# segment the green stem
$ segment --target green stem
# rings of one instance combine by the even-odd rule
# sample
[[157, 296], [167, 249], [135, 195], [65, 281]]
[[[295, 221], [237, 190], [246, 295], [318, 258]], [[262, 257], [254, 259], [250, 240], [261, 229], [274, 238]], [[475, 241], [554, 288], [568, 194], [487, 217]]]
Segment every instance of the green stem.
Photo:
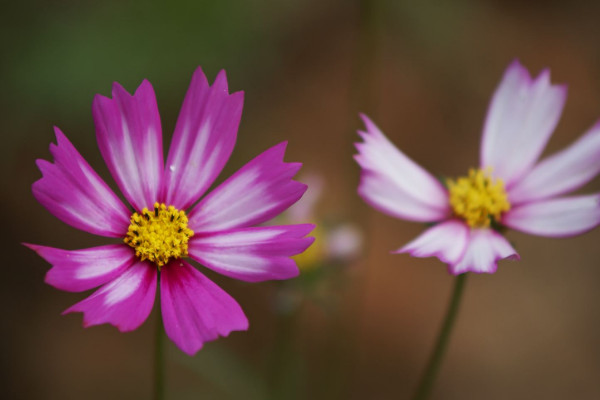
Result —
[[413, 398], [413, 400], [424, 400], [428, 398], [430, 394], [441, 365], [442, 360], [445, 353], [457, 314], [460, 303], [467, 274], [457, 276], [449, 306], [445, 318], [438, 336], [437, 341]]
[[275, 341], [273, 348], [272, 363], [272, 384], [271, 399], [278, 400], [283, 398], [292, 400], [302, 397], [299, 392], [300, 388], [301, 370], [301, 361], [295, 347], [296, 329], [298, 329], [297, 322], [300, 316], [300, 309], [295, 309], [283, 314], [277, 316], [277, 325]]
[[160, 271], [158, 272], [157, 293], [157, 304], [158, 302], [155, 333], [155, 337], [154, 382], [154, 400], [164, 400], [164, 332], [162, 316], [160, 305]]

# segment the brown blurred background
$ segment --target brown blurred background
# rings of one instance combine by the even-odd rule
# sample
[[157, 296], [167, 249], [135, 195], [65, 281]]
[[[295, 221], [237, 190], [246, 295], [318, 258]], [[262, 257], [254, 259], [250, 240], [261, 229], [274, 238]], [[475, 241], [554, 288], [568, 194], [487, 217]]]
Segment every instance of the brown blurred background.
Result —
[[[0, 109], [3, 133], [0, 159], [4, 274], [0, 286], [2, 325], [2, 399], [117, 399], [148, 398], [151, 394], [154, 313], [140, 329], [123, 335], [110, 325], [83, 329], [80, 315], [59, 316], [62, 311], [85, 296], [58, 291], [42, 282], [49, 265], [19, 243], [23, 241], [70, 249], [99, 245], [107, 242], [64, 225], [35, 201], [29, 187], [40, 176], [33, 161], [48, 158], [53, 124], [61, 128], [91, 165], [115, 188], [97, 149], [90, 109], [94, 93], [109, 94], [112, 81], [118, 81], [132, 92], [144, 77], [154, 83], [167, 144], [193, 69], [201, 64], [211, 81], [221, 67], [227, 70], [231, 91], [246, 91], [245, 107], [235, 151], [220, 180], [260, 152], [282, 140], [289, 140], [287, 160], [304, 162], [304, 171], [322, 174], [328, 185], [318, 209], [321, 219], [352, 222], [364, 229], [365, 245], [362, 258], [338, 272], [341, 285], [328, 285], [322, 295], [336, 300], [326, 309], [308, 300], [291, 321], [272, 312], [281, 285], [270, 282], [250, 285], [208, 274], [239, 301], [250, 319], [252, 329], [209, 344], [191, 359], [169, 342], [167, 358], [168, 399], [266, 398], [276, 377], [273, 365], [283, 330], [290, 350], [282, 362], [290, 382], [276, 398], [396, 399], [409, 397], [424, 365], [447, 303], [453, 281], [441, 261], [388, 254], [422, 231], [421, 225], [396, 220], [369, 209], [356, 195], [358, 168], [352, 160], [355, 130], [361, 127], [357, 111], [368, 112], [396, 145], [436, 175], [457, 176], [476, 164], [481, 128], [490, 97], [508, 63], [517, 57], [536, 75], [543, 67], [551, 67], [553, 81], [569, 83], [569, 95], [563, 116], [545, 154], [566, 146], [600, 117], [600, 2], [455, 1], [451, 2], [372, 1], [179, 1], [165, 2], [40, 0], [5, 3], [0, 20], [2, 51], [0, 65]], [[522, 258], [521, 262], [501, 262], [496, 275], [471, 275], [458, 322], [433, 397], [437, 399], [600, 399], [600, 230], [578, 238], [558, 240], [509, 233]], [[600, 189], [597, 179], [585, 191]]]

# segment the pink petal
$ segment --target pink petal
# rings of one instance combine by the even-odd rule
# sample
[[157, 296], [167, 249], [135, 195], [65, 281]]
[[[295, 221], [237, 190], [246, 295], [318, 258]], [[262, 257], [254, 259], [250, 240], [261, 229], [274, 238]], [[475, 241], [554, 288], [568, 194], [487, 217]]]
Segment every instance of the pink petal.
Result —
[[35, 251], [43, 258], [52, 265], [45, 278], [45, 282], [61, 290], [76, 292], [88, 290], [108, 282], [119, 276], [134, 263], [135, 255], [131, 248], [125, 245], [119, 244], [70, 251], [49, 247], [30, 244], [24, 245]]
[[153, 306], [156, 291], [157, 271], [155, 266], [147, 262], [137, 262], [113, 281], [103, 286], [87, 298], [66, 310], [63, 314], [74, 312], [84, 312], [84, 326], [86, 327], [105, 323], [109, 323], [115, 326], [122, 332], [134, 330], [146, 320]]
[[301, 163], [284, 163], [283, 158], [287, 142], [283, 142], [267, 150], [249, 162], [197, 204], [189, 214], [189, 226], [195, 232], [212, 232], [251, 226], [265, 222], [279, 214], [299, 199], [306, 190], [306, 185], [292, 180], [292, 178], [301, 167]]
[[514, 259], [518, 260], [519, 256], [506, 239], [501, 235], [491, 229], [471, 229], [466, 250], [461, 260], [457, 263], [453, 263], [449, 265], [449, 272], [455, 275], [458, 275], [466, 272], [483, 273], [492, 273], [496, 272], [497, 266], [497, 261], [503, 259]]
[[579, 188], [595, 177], [600, 171], [600, 120], [574, 143], [565, 149], [543, 160], [538, 164], [521, 180], [509, 189], [509, 198], [512, 205], [544, 199], [567, 193]]
[[311, 223], [303, 225], [269, 226], [236, 229], [210, 234], [191, 237], [189, 244], [189, 253], [192, 258], [207, 267], [217, 272], [230, 277], [251, 282], [287, 279], [297, 276], [299, 272], [295, 262], [290, 257], [298, 254], [306, 250], [315, 239], [311, 237], [304, 237], [315, 228]]
[[73, 227], [98, 235], [113, 237], [123, 236], [127, 231], [130, 213], [127, 208], [89, 165], [59, 129], [55, 128], [57, 145], [51, 144], [50, 151], [54, 158], [54, 164], [44, 160], [37, 160], [38, 167], [44, 176], [33, 184], [32, 190], [36, 199], [55, 216]]
[[361, 177], [358, 193], [363, 199], [373, 207], [387, 214], [407, 220], [423, 222], [433, 222], [445, 219], [449, 212], [447, 193], [439, 181], [397, 149], [368, 117], [361, 115], [367, 128], [367, 132], [359, 131], [359, 135], [363, 138], [364, 142], [355, 144], [360, 154], [355, 155], [355, 159], [362, 168]]
[[492, 167], [494, 175], [503, 179], [507, 187], [519, 180], [534, 164], [539, 157], [558, 122], [566, 99], [566, 87], [562, 85], [551, 85], [549, 70], [543, 70], [536, 79], [532, 80], [528, 72], [518, 61], [514, 61], [507, 69], [491, 101], [484, 127], [481, 148], [481, 168]]
[[225, 71], [219, 73], [211, 88], [200, 66], [195, 72], [181, 109], [170, 148], [164, 175], [162, 201], [181, 209], [189, 208], [196, 200], [200, 198], [217, 177], [230, 156], [235, 144], [237, 131], [241, 117], [243, 102], [243, 92], [237, 92], [229, 96]]
[[512, 209], [503, 216], [502, 223], [511, 228], [535, 235], [555, 237], [566, 237], [581, 234], [597, 226], [600, 222], [600, 194], [576, 196], [545, 200], [522, 205]]
[[232, 331], [248, 329], [248, 321], [241, 308], [235, 300], [197, 270], [184, 261], [179, 260], [169, 264], [162, 269], [161, 276], [161, 306], [164, 324], [167, 335], [179, 348], [191, 356], [202, 348], [204, 342], [215, 340], [220, 336], [227, 336]]
[[436, 257], [445, 263], [454, 264], [458, 262], [463, 256], [465, 252], [470, 234], [468, 226], [461, 222], [456, 220], [450, 220], [436, 225], [428, 229], [422, 234], [414, 240], [395, 252], [396, 253], [408, 253], [415, 257]]
[[92, 109], [95, 122], [98, 144], [103, 157], [114, 179], [126, 198], [138, 212], [145, 207], [151, 207], [158, 198], [163, 169], [162, 130], [154, 91], [150, 83], [145, 79], [132, 96], [115, 81], [112, 91], [113, 99], [98, 95], [94, 98]]

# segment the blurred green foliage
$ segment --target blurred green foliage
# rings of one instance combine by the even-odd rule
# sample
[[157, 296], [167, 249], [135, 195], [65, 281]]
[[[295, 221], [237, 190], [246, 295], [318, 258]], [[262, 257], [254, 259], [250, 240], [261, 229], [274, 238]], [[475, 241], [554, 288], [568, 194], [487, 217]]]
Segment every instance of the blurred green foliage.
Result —
[[[222, 67], [236, 72], [230, 82], [243, 81], [251, 74], [255, 79], [266, 76], [276, 62], [272, 50], [277, 44], [277, 36], [272, 33], [286, 16], [294, 13], [300, 2], [295, 0], [278, 2], [228, 0], [222, 1], [177, 0], [173, 1], [94, 1], [82, 2], [70, 1], [50, 2], [40, 1], [11, 3], [0, 28], [4, 47], [0, 78], [4, 93], [2, 97], [4, 111], [17, 112], [23, 115], [51, 115], [54, 120], [80, 118], [88, 118], [92, 93], [110, 94], [109, 82], [119, 81], [131, 92], [144, 77], [152, 81], [163, 99], [179, 98], [196, 66], [202, 65], [210, 78]], [[178, 108], [180, 100], [171, 108]], [[281, 18], [272, 18], [273, 12]]]

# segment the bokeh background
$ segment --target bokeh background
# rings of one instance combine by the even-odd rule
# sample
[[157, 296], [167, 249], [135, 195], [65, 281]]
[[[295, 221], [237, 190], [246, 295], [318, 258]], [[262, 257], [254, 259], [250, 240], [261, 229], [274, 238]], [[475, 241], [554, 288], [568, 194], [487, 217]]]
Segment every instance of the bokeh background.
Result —
[[[490, 96], [509, 62], [518, 57], [534, 74], [550, 66], [553, 81], [570, 84], [565, 112], [545, 154], [569, 144], [600, 116], [600, 2], [457, 1], [445, 2], [318, 0], [251, 1], [237, 0], [168, 2], [39, 0], [5, 3], [0, 18], [0, 108], [2, 127], [0, 154], [3, 274], [0, 283], [2, 397], [14, 399], [121, 399], [151, 397], [155, 312], [140, 329], [123, 335], [110, 325], [82, 329], [80, 315], [60, 316], [62, 311], [85, 295], [62, 292], [43, 284], [47, 263], [18, 243], [29, 242], [71, 249], [104, 244], [105, 240], [71, 229], [48, 213], [31, 195], [30, 185], [40, 177], [33, 161], [49, 157], [48, 144], [54, 140], [52, 125], [58, 125], [95, 169], [115, 188], [96, 146], [91, 111], [94, 93], [110, 94], [111, 82], [118, 81], [132, 92], [145, 77], [154, 84], [167, 144], [192, 72], [201, 64], [211, 81], [222, 67], [227, 71], [231, 91], [246, 91], [244, 112], [235, 150], [220, 180], [260, 152], [281, 141], [289, 140], [286, 160], [304, 162], [303, 171], [320, 174], [326, 183], [314, 220], [349, 222], [362, 229], [364, 241], [360, 257], [312, 280], [325, 281], [288, 287], [276, 282], [247, 284], [208, 274], [239, 301], [251, 321], [251, 330], [206, 345], [194, 358], [188, 358], [169, 342], [167, 353], [168, 398], [392, 399], [408, 398], [425, 363], [443, 315], [453, 282], [444, 265], [435, 259], [418, 259], [388, 253], [417, 235], [424, 227], [390, 218], [368, 208], [356, 195], [358, 169], [352, 159], [359, 110], [369, 113], [397, 146], [436, 175], [457, 176], [477, 163], [480, 132]], [[578, 238], [556, 240], [509, 233], [522, 258], [521, 262], [501, 262], [497, 274], [470, 276], [458, 322], [433, 397], [437, 399], [600, 399], [600, 229]], [[282, 313], [277, 302], [291, 290], [300, 301], [292, 313]], [[600, 190], [597, 179], [583, 191]]]

